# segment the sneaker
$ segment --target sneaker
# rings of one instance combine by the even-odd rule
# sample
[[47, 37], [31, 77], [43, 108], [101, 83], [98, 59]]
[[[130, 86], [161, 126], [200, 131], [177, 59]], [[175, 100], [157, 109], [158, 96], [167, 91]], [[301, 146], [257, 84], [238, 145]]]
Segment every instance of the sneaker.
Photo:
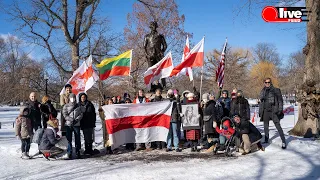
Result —
[[169, 152], [173, 150], [169, 148], [168, 148], [167, 147], [166, 152]]
[[282, 149], [286, 149], [286, 143], [282, 143]]
[[71, 153], [68, 153], [67, 155], [68, 159], [72, 159], [73, 158]]
[[244, 153], [243, 151], [241, 155], [245, 155], [250, 153], [251, 151], [248, 152], [244, 151]]
[[191, 152], [196, 152], [196, 148], [192, 147], [191, 150]]
[[176, 148], [175, 152], [176, 151], [177, 152], [181, 152], [182, 150], [180, 148]]

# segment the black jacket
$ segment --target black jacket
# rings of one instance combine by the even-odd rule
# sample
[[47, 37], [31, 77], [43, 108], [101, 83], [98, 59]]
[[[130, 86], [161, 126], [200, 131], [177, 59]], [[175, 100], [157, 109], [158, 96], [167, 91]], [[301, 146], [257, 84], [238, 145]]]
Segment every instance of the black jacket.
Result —
[[[216, 123], [217, 119], [217, 115], [216, 110], [215, 104], [216, 106], [216, 102], [212, 100], [210, 100], [205, 104], [203, 112], [203, 119], [205, 134], [217, 134], [217, 133], [213, 127], [213, 122], [215, 121]], [[209, 117], [209, 121], [208, 119]]]
[[89, 101], [87, 100], [83, 103], [81, 101], [81, 96], [84, 95], [86, 96], [86, 100], [87, 99], [87, 95], [84, 93], [80, 93], [79, 96], [79, 105], [81, 108], [83, 113], [83, 117], [80, 122], [80, 126], [82, 130], [96, 127], [95, 125], [96, 121], [96, 114], [94, 105]]
[[30, 117], [31, 121], [32, 119], [32, 125], [33, 127], [37, 126], [41, 126], [41, 117], [40, 106], [39, 108], [40, 103], [36, 100], [37, 101], [31, 101], [29, 100], [26, 104], [26, 106], [31, 110]]
[[52, 115], [52, 117], [56, 118], [57, 116], [57, 112], [53, 105], [52, 105], [50, 100], [48, 100], [44, 105], [43, 103], [40, 107], [40, 109], [42, 116], [42, 120], [44, 121], [48, 121], [50, 115]]
[[243, 97], [237, 97], [237, 98], [232, 100], [231, 105], [231, 109], [230, 113], [232, 117], [235, 113], [236, 114], [240, 115], [243, 119], [248, 120], [250, 120], [250, 107], [248, 101]]
[[266, 112], [272, 113], [273, 115], [278, 117], [278, 114], [282, 112], [283, 110], [283, 100], [282, 96], [281, 91], [280, 89], [276, 88], [271, 85], [269, 88], [264, 87], [260, 93], [259, 115], [261, 117], [261, 121], [263, 121], [263, 114]]
[[182, 110], [181, 103], [178, 101], [177, 101], [175, 97], [169, 97], [170, 102], [173, 102], [172, 108], [171, 121], [169, 122], [175, 122], [180, 121], [180, 114]]
[[241, 120], [239, 124], [235, 123], [236, 129], [236, 136], [241, 137], [243, 133], [244, 134], [248, 134], [249, 138], [251, 143], [255, 142], [261, 139], [262, 137], [262, 136], [259, 130], [250, 122], [245, 120]]

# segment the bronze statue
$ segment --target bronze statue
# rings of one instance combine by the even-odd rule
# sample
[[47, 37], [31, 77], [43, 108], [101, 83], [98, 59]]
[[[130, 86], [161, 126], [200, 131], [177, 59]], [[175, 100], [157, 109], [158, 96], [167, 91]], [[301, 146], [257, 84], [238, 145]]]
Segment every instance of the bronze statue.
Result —
[[[160, 61], [164, 56], [164, 52], [166, 51], [167, 47], [167, 45], [165, 39], [163, 35], [158, 33], [157, 31], [158, 25], [156, 21], [154, 21], [150, 23], [150, 26], [151, 32], [145, 36], [144, 41], [144, 47], [146, 54], [147, 60], [148, 58], [148, 63], [149, 67], [153, 66], [154, 65]], [[166, 82], [164, 78], [162, 80], [161, 78], [162, 86], [165, 87], [166, 87]]]

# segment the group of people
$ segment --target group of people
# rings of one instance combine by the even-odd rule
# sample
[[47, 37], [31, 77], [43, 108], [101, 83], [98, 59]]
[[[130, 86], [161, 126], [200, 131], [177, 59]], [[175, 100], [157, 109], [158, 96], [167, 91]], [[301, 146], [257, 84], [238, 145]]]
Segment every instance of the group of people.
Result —
[[[31, 142], [37, 142], [38, 144], [39, 154], [43, 154], [43, 156], [47, 158], [56, 156], [64, 151], [63, 149], [57, 147], [56, 145], [62, 138], [58, 135], [59, 129], [59, 121], [57, 118], [57, 111], [51, 103], [47, 95], [43, 96], [41, 103], [36, 100], [36, 92], [30, 93], [29, 99], [25, 106], [20, 106], [20, 113], [16, 120], [16, 125], [15, 127], [16, 135], [21, 141], [22, 159], [30, 158], [29, 153]], [[94, 105], [89, 101], [87, 95], [84, 93], [80, 93], [78, 103], [76, 100], [76, 95], [72, 93], [72, 86], [68, 83], [65, 87], [65, 93], [61, 96], [60, 103], [62, 107], [61, 118], [61, 126], [62, 136], [66, 136], [68, 142], [67, 155], [69, 159], [73, 159], [72, 136], [74, 133], [76, 158], [81, 158], [81, 139], [80, 130], [82, 130], [84, 138], [85, 150], [82, 154], [91, 155], [96, 153], [93, 149], [92, 145], [93, 141], [93, 135], [96, 122], [96, 114]]]
[[[280, 119], [283, 118], [283, 102], [280, 89], [276, 88], [272, 85], [271, 79], [267, 78], [264, 82], [265, 87], [262, 90], [260, 96], [259, 115], [264, 123], [264, 130], [265, 138], [261, 143], [262, 136], [258, 129], [250, 122], [250, 107], [241, 90], [233, 89], [230, 99], [228, 90], [224, 90], [216, 96], [213, 92], [205, 93], [201, 97], [194, 87], [194, 92], [185, 91], [180, 95], [179, 91], [170, 89], [166, 92], [166, 97], [162, 97], [162, 89], [156, 89], [155, 94], [148, 98], [142, 89], [138, 91], [137, 95], [133, 100], [127, 92], [123, 97], [105, 97], [104, 101], [100, 106], [98, 111], [101, 119], [104, 119], [104, 114], [101, 105], [121, 104], [136, 103], [149, 103], [163, 101], [169, 101], [173, 103], [169, 131], [166, 142], [150, 142], [135, 144], [130, 143], [125, 145], [127, 149], [139, 151], [142, 150], [163, 149], [166, 151], [172, 151], [181, 152], [182, 148], [178, 144], [183, 141], [190, 147], [192, 152], [200, 152], [199, 145], [203, 146], [207, 152], [213, 152], [219, 150], [223, 151], [227, 142], [232, 135], [237, 150], [243, 154], [251, 153], [254, 144], [259, 150], [264, 150], [262, 143], [269, 143], [269, 121], [273, 120], [281, 138], [282, 142], [282, 148], [286, 149], [286, 142], [284, 134], [280, 124]], [[28, 157], [32, 137], [39, 127], [44, 129], [39, 146], [39, 151], [46, 157], [57, 155], [63, 151], [54, 145], [59, 142], [60, 137], [57, 133], [59, 130], [59, 122], [56, 118], [57, 112], [52, 105], [48, 96], [44, 96], [41, 104], [36, 100], [34, 92], [31, 92], [29, 101], [26, 105], [21, 107], [20, 114], [16, 120], [16, 134], [21, 140], [22, 157]], [[72, 86], [68, 83], [65, 87], [65, 93], [61, 96], [60, 101], [62, 108], [62, 114], [60, 119], [62, 136], [66, 136], [68, 143], [67, 153], [69, 158], [73, 159], [72, 137], [74, 134], [75, 144], [75, 154], [77, 158], [81, 158], [81, 140], [80, 131], [81, 129], [84, 137], [84, 154], [92, 155], [95, 153], [92, 146], [93, 141], [94, 129], [96, 121], [96, 114], [94, 105], [88, 100], [88, 96], [84, 93], [80, 93], [78, 103], [76, 100], [76, 95], [72, 93]], [[188, 114], [182, 113], [182, 104], [198, 104], [198, 113], [196, 116], [199, 124], [199, 128], [184, 129], [182, 120], [187, 119]], [[108, 153], [112, 153], [110, 143], [106, 143]], [[107, 131], [104, 138], [108, 139]]]

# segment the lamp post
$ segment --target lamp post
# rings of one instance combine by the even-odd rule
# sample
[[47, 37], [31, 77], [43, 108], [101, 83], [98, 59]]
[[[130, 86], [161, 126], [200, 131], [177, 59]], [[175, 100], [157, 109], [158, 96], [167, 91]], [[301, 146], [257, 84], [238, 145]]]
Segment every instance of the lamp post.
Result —
[[47, 75], [45, 73], [44, 77], [45, 81], [45, 94], [48, 95], [47, 90], [47, 85], [48, 79], [49, 79]]

